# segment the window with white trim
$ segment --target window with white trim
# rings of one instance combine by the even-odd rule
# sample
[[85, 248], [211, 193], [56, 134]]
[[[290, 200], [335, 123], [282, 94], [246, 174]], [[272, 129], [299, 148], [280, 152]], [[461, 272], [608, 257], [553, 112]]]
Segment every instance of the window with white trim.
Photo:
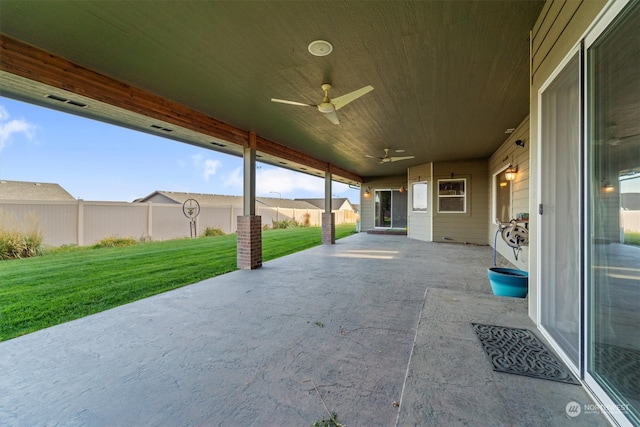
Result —
[[506, 179], [506, 167], [504, 170], [494, 175], [494, 218], [496, 221], [504, 223], [509, 222], [511, 218], [511, 183], [513, 182]]
[[466, 213], [466, 178], [459, 178], [457, 179], [444, 179], [438, 180], [438, 213]]
[[427, 212], [428, 208], [428, 182], [417, 182], [412, 184], [412, 212]]

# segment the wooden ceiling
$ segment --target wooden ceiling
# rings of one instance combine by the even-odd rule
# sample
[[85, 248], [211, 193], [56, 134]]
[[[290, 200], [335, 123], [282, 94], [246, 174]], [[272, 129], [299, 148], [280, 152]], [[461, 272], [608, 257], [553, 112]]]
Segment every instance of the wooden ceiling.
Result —
[[[488, 158], [506, 138], [505, 129], [516, 127], [529, 113], [529, 32], [543, 7], [543, 1], [188, 1], [44, 1], [2, 0], [0, 18], [4, 49], [0, 61], [0, 94], [165, 136], [232, 154], [240, 154], [243, 142], [224, 137], [213, 139], [202, 129], [223, 125], [241, 133], [255, 133], [259, 152], [263, 147], [266, 161], [277, 163], [278, 158], [322, 172], [323, 164], [331, 164], [345, 182], [357, 182], [358, 178], [405, 174], [407, 167], [437, 161]], [[337, 112], [341, 123], [333, 125], [314, 108], [272, 103], [271, 97], [316, 104], [322, 101], [321, 83], [331, 83], [333, 98], [371, 84], [375, 89]], [[40, 61], [34, 69], [58, 66], [58, 74], [43, 82], [42, 72], [21, 73], [10, 67], [9, 50], [24, 44], [33, 46]], [[406, 150], [401, 156], [416, 156], [412, 160], [381, 164], [365, 155], [383, 156], [385, 147]], [[323, 57], [312, 56], [307, 49], [309, 43], [320, 38], [333, 44], [333, 53]], [[76, 70], [79, 76], [105, 76], [104, 86], [91, 79], [92, 88], [73, 77]], [[54, 95], [88, 105], [82, 108], [44, 96], [56, 89]], [[168, 136], [161, 127], [178, 126], [178, 133]], [[161, 107], [172, 113], [152, 116], [154, 110]], [[151, 116], [159, 124], [152, 128], [144, 118]], [[135, 107], [146, 102], [148, 110]]]

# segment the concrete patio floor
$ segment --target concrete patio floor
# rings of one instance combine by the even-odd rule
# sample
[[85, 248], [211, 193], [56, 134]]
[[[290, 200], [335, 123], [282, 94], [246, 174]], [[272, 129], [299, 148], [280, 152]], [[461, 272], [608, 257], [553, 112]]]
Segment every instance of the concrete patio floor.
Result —
[[322, 401], [347, 426], [596, 426], [609, 424], [601, 415], [582, 414], [572, 419], [566, 415], [565, 408], [573, 400], [581, 405], [592, 402], [582, 387], [520, 376], [493, 372], [469, 322], [528, 328], [540, 336], [527, 316], [526, 300], [492, 296], [485, 269], [493, 264], [490, 247], [420, 242], [405, 237], [361, 234], [338, 240], [335, 245], [318, 247], [265, 263], [261, 270], [238, 271], [38, 332], [0, 343], [0, 425], [21, 426], [61, 425], [66, 426], [308, 426], [327, 417]]

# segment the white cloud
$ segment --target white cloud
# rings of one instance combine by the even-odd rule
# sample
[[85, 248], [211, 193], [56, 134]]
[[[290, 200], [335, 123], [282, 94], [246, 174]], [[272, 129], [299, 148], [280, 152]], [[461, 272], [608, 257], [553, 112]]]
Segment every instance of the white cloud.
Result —
[[23, 119], [17, 119], [9, 120], [10, 116], [4, 107], [0, 105], [0, 152], [6, 144], [10, 142], [13, 135], [22, 134], [30, 140], [34, 137], [36, 126]]
[[197, 169], [200, 169], [202, 165], [204, 157], [202, 154], [195, 154], [191, 156], [191, 158], [192, 166]]
[[196, 154], [191, 156], [191, 162], [195, 171], [199, 174], [201, 174], [204, 180], [208, 182], [211, 176], [214, 176], [223, 163], [218, 160], [205, 158], [205, 156], [201, 154]]
[[219, 160], [215, 160], [207, 159], [204, 162], [204, 167], [203, 176], [205, 180], [205, 181], [209, 181], [210, 177], [216, 174], [217, 170], [222, 164]]
[[[325, 182], [323, 178], [289, 170], [262, 165], [256, 170], [256, 192], [257, 196], [268, 197], [281, 197], [276, 193], [280, 193], [282, 198], [298, 198], [303, 197], [312, 198], [320, 198], [324, 197], [324, 188]], [[241, 195], [243, 190], [243, 167], [238, 167], [231, 172], [223, 181], [223, 185], [226, 190], [226, 194], [237, 194]], [[332, 182], [332, 193], [338, 197], [347, 197], [350, 190], [348, 185], [340, 183]]]
[[324, 179], [284, 169], [279, 169], [272, 168], [268, 169], [258, 169], [256, 176], [256, 193], [267, 195], [273, 192], [277, 192], [281, 194], [283, 198], [291, 198], [294, 191], [301, 190], [316, 194], [320, 197], [324, 194]]
[[243, 167], [238, 167], [231, 172], [226, 178], [223, 183], [224, 188], [231, 188], [241, 192], [243, 188]]

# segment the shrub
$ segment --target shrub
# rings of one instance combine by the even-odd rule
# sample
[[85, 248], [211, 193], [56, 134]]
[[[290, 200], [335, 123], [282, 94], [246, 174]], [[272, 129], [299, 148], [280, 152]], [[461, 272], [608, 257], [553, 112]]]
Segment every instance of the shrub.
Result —
[[91, 247], [95, 249], [102, 248], [120, 247], [133, 246], [137, 244], [135, 239], [131, 237], [126, 238], [115, 236], [111, 236], [103, 239]]
[[303, 226], [305, 227], [309, 227], [310, 225], [310, 212], [309, 214], [308, 212], [304, 214], [303, 219]]
[[202, 235], [203, 236], [205, 237], [222, 236], [226, 234], [220, 228], [212, 227], [207, 226], [204, 231]]
[[288, 229], [301, 227], [302, 225], [295, 220], [296, 219], [288, 220], [285, 219], [280, 221], [272, 220], [272, 228], [275, 229]]
[[39, 222], [36, 214], [32, 212], [25, 215], [22, 226], [18, 225], [13, 215], [3, 214], [0, 210], [0, 259], [13, 259], [37, 256], [43, 252], [43, 238], [44, 234], [39, 225]]

